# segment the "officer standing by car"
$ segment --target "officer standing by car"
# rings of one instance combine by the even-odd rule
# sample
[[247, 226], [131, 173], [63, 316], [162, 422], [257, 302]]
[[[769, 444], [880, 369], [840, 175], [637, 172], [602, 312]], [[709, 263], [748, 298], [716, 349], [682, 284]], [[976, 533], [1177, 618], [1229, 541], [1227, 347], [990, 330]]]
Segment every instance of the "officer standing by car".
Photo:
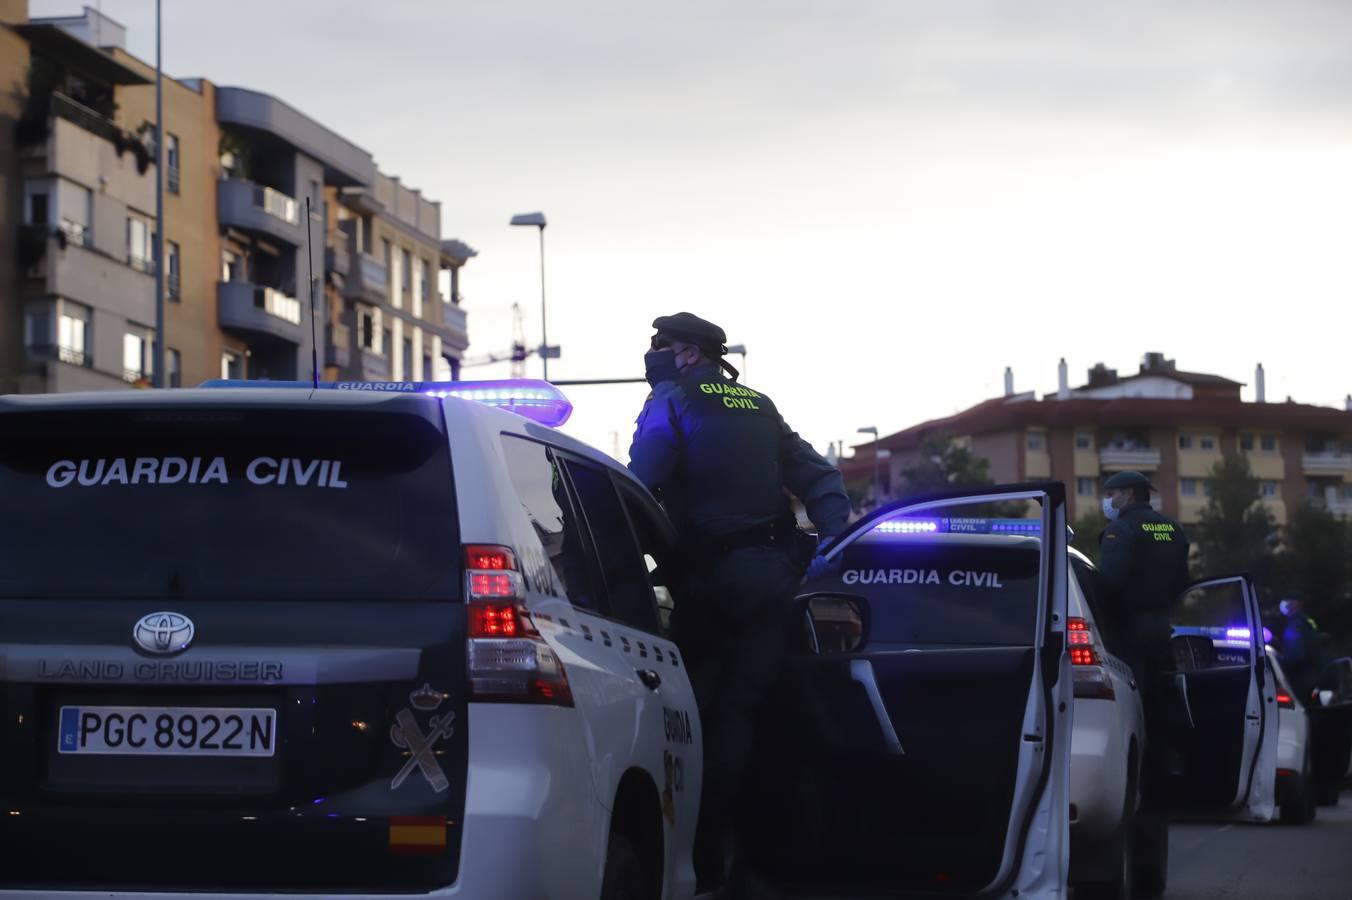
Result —
[[1147, 804], [1154, 804], [1154, 786], [1161, 775], [1165, 748], [1160, 736], [1166, 727], [1158, 696], [1158, 675], [1168, 667], [1171, 632], [1169, 611], [1188, 585], [1189, 542], [1181, 524], [1154, 510], [1150, 502], [1152, 486], [1142, 473], [1122, 471], [1104, 482], [1103, 512], [1110, 522], [1100, 538], [1100, 574], [1113, 602], [1111, 607], [1125, 657], [1140, 689], [1147, 725], [1147, 739], [1144, 755], [1142, 795]]
[[[802, 501], [823, 542], [844, 530], [851, 510], [840, 472], [786, 425], [769, 396], [736, 383], [737, 371], [723, 359], [727, 351], [723, 329], [688, 312], [658, 318], [644, 366], [652, 391], [639, 417], [630, 453], [630, 469], [663, 502], [677, 529], [691, 579], [691, 597], [674, 612], [675, 637], [689, 664], [704, 727], [705, 766], [696, 860], [698, 880], [707, 888], [721, 880], [724, 834], [733, 823], [737, 793], [753, 747], [755, 716], [781, 668], [794, 619], [792, 602], [812, 550], [805, 552], [786, 490]], [[819, 556], [810, 561], [813, 573], [826, 565]]]
[[1309, 704], [1323, 670], [1323, 657], [1317, 625], [1304, 611], [1304, 597], [1296, 591], [1286, 593], [1279, 605], [1285, 620], [1282, 632], [1281, 653], [1282, 666], [1292, 685], [1303, 703]]

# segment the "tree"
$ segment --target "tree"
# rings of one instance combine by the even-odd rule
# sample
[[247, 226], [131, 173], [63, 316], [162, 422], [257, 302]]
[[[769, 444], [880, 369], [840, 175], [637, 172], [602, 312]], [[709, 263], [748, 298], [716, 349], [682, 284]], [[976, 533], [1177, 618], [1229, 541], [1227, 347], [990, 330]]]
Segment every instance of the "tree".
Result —
[[1307, 597], [1307, 611], [1316, 619], [1322, 631], [1344, 635], [1352, 630], [1352, 523], [1338, 517], [1321, 505], [1306, 501], [1297, 506], [1283, 531], [1283, 549], [1274, 581], [1281, 590], [1297, 589]]
[[994, 483], [989, 474], [989, 460], [975, 455], [965, 446], [955, 444], [950, 436], [938, 436], [925, 439], [921, 446], [917, 462], [901, 470], [903, 483], [899, 496], [905, 498], [971, 487], [977, 487]]
[[1074, 535], [1071, 546], [1083, 553], [1097, 566], [1099, 559], [1099, 538], [1108, 523], [1101, 513], [1093, 512], [1084, 515], [1075, 520], [1071, 526]]
[[[902, 483], [896, 495], [903, 499], [993, 485], [994, 481], [989, 474], [990, 460], [972, 453], [968, 447], [955, 443], [950, 436], [940, 435], [925, 439], [922, 443], [917, 461], [901, 470]], [[1020, 502], [1002, 503], [965, 506], [954, 508], [953, 516], [1004, 518], [1021, 518], [1025, 516], [1027, 504]]]
[[1198, 573], [1204, 577], [1245, 572], [1263, 580], [1271, 570], [1272, 546], [1276, 528], [1272, 514], [1261, 501], [1260, 481], [1252, 472], [1247, 456], [1228, 451], [1212, 470], [1211, 493], [1194, 534], [1194, 541], [1198, 550]]

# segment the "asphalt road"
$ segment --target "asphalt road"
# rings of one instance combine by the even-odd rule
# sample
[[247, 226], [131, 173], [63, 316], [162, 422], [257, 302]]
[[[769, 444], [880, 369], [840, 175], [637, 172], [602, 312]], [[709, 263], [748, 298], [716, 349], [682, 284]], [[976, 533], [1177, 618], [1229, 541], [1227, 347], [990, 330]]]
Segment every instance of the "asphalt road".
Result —
[[1320, 807], [1316, 821], [1309, 826], [1188, 824], [1171, 826], [1171, 856], [1167, 900], [1349, 900], [1352, 896], [1352, 793], [1344, 792], [1339, 807]]

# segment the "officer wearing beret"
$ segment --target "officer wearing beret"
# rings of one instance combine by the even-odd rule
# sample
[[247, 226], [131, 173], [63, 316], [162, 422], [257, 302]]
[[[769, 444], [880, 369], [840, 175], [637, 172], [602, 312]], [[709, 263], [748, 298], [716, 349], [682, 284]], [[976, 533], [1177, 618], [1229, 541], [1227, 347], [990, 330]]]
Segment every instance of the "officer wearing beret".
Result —
[[1169, 665], [1169, 643], [1172, 631], [1168, 613], [1188, 585], [1189, 542], [1181, 524], [1154, 510], [1150, 503], [1152, 487], [1148, 479], [1138, 472], [1122, 472], [1109, 477], [1104, 484], [1103, 512], [1110, 522], [1101, 536], [1099, 570], [1112, 602], [1112, 623], [1117, 629], [1126, 662], [1130, 665], [1141, 694], [1147, 722], [1143, 792], [1147, 801], [1152, 801], [1165, 755], [1163, 711], [1157, 697], [1159, 676]]
[[[663, 502], [677, 528], [692, 577], [690, 598], [674, 612], [675, 639], [685, 653], [700, 708], [704, 732], [705, 767], [695, 865], [702, 885], [710, 887], [719, 880], [724, 833], [735, 812], [736, 791], [751, 756], [757, 710], [779, 672], [795, 620], [792, 602], [804, 572], [800, 554], [801, 538], [785, 491], [801, 500], [824, 542], [845, 529], [851, 506], [840, 473], [785, 424], [768, 395], [737, 383], [738, 372], [723, 359], [727, 351], [723, 329], [688, 312], [655, 319], [650, 351], [645, 355], [646, 377], [653, 389], [638, 419], [630, 454], [630, 469]], [[827, 565], [817, 556], [809, 569], [816, 574]]]

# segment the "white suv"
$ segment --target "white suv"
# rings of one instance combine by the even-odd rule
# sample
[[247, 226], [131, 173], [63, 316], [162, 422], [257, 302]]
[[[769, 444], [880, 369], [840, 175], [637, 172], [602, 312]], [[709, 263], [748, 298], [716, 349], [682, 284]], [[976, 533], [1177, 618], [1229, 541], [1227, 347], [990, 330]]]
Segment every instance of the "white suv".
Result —
[[701, 782], [701, 726], [684, 662], [663, 624], [680, 592], [657, 573], [673, 571], [670, 525], [648, 493], [612, 459], [542, 424], [566, 417], [566, 402], [546, 384], [224, 384], [207, 389], [0, 397], [0, 513], [23, 524], [0, 547], [0, 738], [8, 762], [0, 778], [5, 889], [23, 896], [264, 895], [301, 891], [484, 898], [687, 897], [695, 891], [691, 854]]

